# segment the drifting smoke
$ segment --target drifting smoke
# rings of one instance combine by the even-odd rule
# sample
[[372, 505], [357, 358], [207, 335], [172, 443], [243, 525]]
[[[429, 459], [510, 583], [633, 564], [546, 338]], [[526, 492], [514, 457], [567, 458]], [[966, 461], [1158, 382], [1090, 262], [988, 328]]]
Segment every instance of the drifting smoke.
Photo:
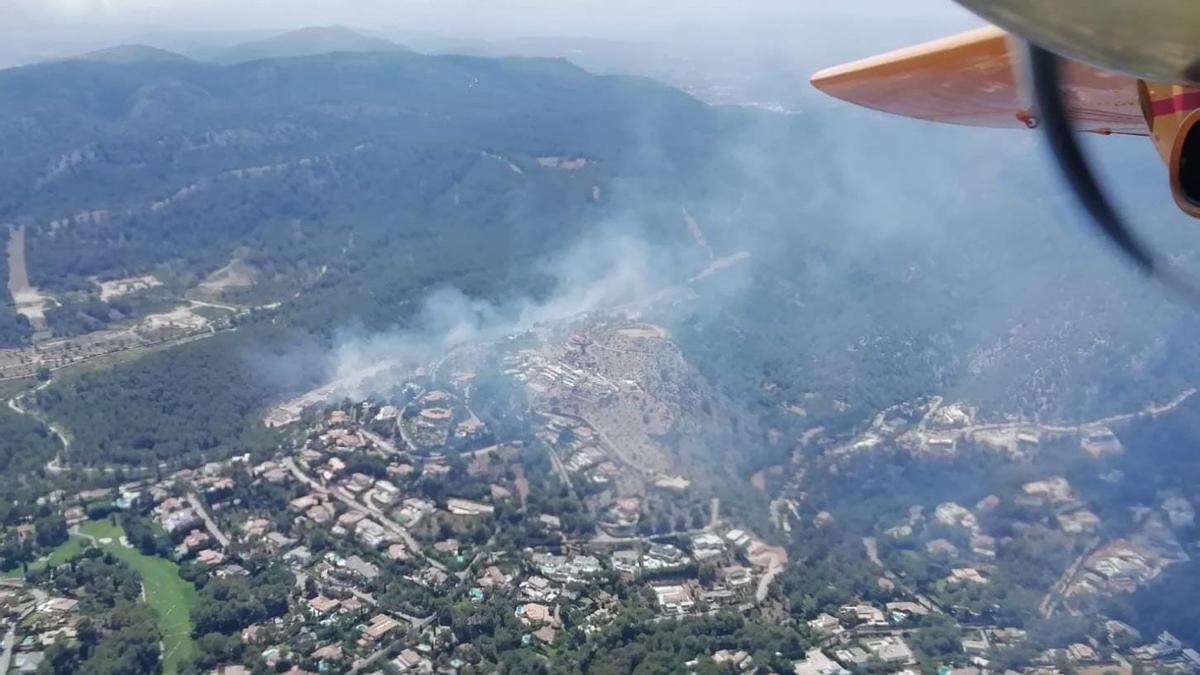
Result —
[[[1100, 404], [1119, 411], [1129, 403], [1104, 395], [1105, 386], [1082, 392], [1076, 382], [1101, 368], [1111, 385], [1168, 367], [1169, 350], [1161, 347], [1181, 315], [1163, 296], [1112, 257], [1072, 209], [1034, 135], [932, 126], [852, 111], [789, 116], [767, 115], [733, 135], [712, 139], [714, 161], [694, 178], [712, 190], [680, 200], [703, 227], [703, 246], [691, 235], [679, 210], [671, 237], [647, 226], [648, 214], [671, 210], [650, 195], [631, 196], [622, 216], [593, 229], [538, 270], [554, 281], [548, 297], [484, 301], [448, 287], [431, 290], [413, 322], [381, 333], [349, 331], [339, 336], [329, 359], [336, 379], [347, 380], [384, 362], [428, 363], [459, 344], [487, 341], [639, 300], [692, 280], [710, 263], [706, 248], [719, 260], [746, 250], [753, 255], [692, 285], [687, 306], [651, 309], [646, 318], [674, 327], [697, 316], [709, 325], [688, 344], [687, 331], [680, 331], [681, 346], [705, 354], [730, 354], [723, 367], [751, 373], [766, 359], [806, 359], [833, 372], [852, 390], [872, 389], [889, 403], [933, 391], [1010, 411], [1068, 417]], [[1149, 148], [1107, 138], [1100, 159], [1110, 175], [1154, 194], [1155, 160]], [[1139, 213], [1165, 240], [1190, 244], [1167, 200]], [[664, 175], [678, 170], [652, 130], [645, 131], [640, 157], [656, 158]], [[880, 380], [878, 358], [902, 361], [904, 387]], [[1058, 391], [1057, 402], [1080, 398], [1059, 408], [1028, 393]], [[747, 380], [744, 373], [709, 370], [709, 377]], [[738, 322], [729, 335], [713, 332], [732, 317]], [[1177, 382], [1164, 380], [1164, 395], [1170, 395]], [[1119, 305], [1139, 308], [1136, 312], [1112, 311]], [[885, 345], [891, 356], [871, 355]]]
[[[379, 333], [365, 333], [360, 329], [338, 335], [329, 359], [335, 381], [355, 382], [356, 375], [366, 372], [381, 363], [425, 363], [463, 344], [494, 341], [541, 326], [562, 322], [645, 298], [657, 290], [677, 281], [682, 271], [656, 263], [668, 257], [655, 254], [655, 247], [620, 225], [598, 228], [562, 253], [545, 262], [540, 271], [553, 280], [553, 289], [548, 298], [516, 297], [500, 303], [470, 297], [452, 286], [435, 289], [423, 300], [421, 309], [408, 325]], [[354, 389], [354, 395], [365, 395], [373, 392]]]

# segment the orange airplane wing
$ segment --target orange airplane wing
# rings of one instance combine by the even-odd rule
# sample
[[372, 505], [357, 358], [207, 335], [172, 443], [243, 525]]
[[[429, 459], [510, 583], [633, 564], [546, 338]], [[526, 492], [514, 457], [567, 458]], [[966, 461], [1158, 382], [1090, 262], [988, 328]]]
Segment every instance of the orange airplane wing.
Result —
[[[812, 77], [812, 84], [827, 94], [864, 107], [918, 119], [973, 126], [1017, 128], [1035, 125], [1029, 98], [1020, 83], [1021, 62], [1013, 48], [1011, 37], [999, 28], [990, 27], [821, 71]], [[1070, 61], [1064, 74], [1065, 98], [1073, 121], [1080, 130], [1149, 136], [1137, 79]]]

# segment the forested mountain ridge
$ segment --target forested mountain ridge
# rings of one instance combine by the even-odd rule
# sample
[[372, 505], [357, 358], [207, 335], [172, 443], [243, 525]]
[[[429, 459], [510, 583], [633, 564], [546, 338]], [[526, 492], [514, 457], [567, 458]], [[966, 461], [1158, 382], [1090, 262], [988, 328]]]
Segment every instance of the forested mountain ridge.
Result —
[[[109, 63], [70, 61], [0, 72], [0, 147], [1, 221], [28, 223], [33, 283], [51, 288], [77, 286], [84, 275], [118, 276], [179, 259], [201, 273], [214, 269], [249, 235], [337, 218], [377, 232], [457, 199], [456, 208], [516, 207], [535, 214], [549, 211], [537, 199], [563, 199], [556, 183], [577, 182], [572, 200], [586, 205], [603, 201], [607, 179], [636, 165], [638, 124], [669, 132], [668, 118], [689, 119], [675, 139], [677, 150], [697, 142], [716, 119], [700, 103], [667, 88], [628, 79], [592, 77], [565, 62], [434, 57], [404, 53], [327, 55], [226, 66], [188, 62]], [[594, 164], [580, 172], [553, 171], [533, 160], [546, 155], [589, 158]], [[501, 205], [496, 194], [515, 187], [520, 198]], [[456, 194], [450, 190], [461, 181], [469, 183]], [[543, 182], [552, 194], [536, 195]], [[319, 259], [317, 249], [302, 252]]]

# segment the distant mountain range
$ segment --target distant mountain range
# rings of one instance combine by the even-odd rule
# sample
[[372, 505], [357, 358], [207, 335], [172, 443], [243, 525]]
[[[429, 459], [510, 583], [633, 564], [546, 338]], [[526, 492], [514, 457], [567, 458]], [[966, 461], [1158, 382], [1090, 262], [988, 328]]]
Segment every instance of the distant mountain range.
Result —
[[90, 52], [80, 57], [82, 60], [113, 63], [164, 62], [180, 62], [189, 60], [187, 56], [170, 51], [144, 45], [123, 45]]
[[224, 63], [237, 63], [260, 59], [297, 57], [340, 52], [358, 53], [371, 52], [394, 52], [409, 51], [404, 47], [384, 38], [366, 35], [344, 27], [309, 27], [265, 39], [240, 44], [219, 52], [213, 60]]
[[[436, 283], [461, 284], [465, 275], [500, 292], [516, 261], [543, 255], [628, 205], [638, 205], [642, 191], [658, 184], [664, 207], [695, 171], [717, 158], [704, 142], [725, 125], [750, 124], [756, 115], [714, 110], [674, 89], [636, 78], [597, 77], [562, 60], [426, 56], [394, 46], [388, 50], [257, 59], [228, 64], [191, 60], [147, 47], [126, 46], [74, 59], [0, 71], [0, 224], [25, 224], [27, 256], [34, 283], [59, 296], [90, 291], [89, 277], [116, 278], [165, 268], [198, 279], [227, 264], [235, 251], [247, 251], [246, 261], [279, 289], [294, 292], [320, 274], [320, 292], [302, 296], [318, 322], [367, 317], [392, 321], [398, 304]], [[646, 132], [672, 147], [647, 155]], [[666, 235], [686, 234], [673, 222]], [[683, 205], [665, 208], [676, 217]]]
[[[181, 61], [191, 60], [229, 64], [268, 59], [291, 58], [337, 53], [404, 52], [412, 51], [406, 47], [383, 37], [369, 35], [341, 26], [310, 27], [223, 47], [191, 47], [183, 50], [186, 54], [146, 44], [135, 43], [111, 47], [85, 53], [73, 59], [117, 63], [135, 63]], [[147, 36], [147, 41], [156, 43], [171, 42], [170, 39]]]

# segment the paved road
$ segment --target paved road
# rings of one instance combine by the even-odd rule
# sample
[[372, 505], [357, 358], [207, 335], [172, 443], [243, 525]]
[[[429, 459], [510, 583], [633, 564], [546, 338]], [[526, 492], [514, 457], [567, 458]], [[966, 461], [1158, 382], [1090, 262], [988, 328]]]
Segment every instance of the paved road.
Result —
[[769, 593], [769, 589], [772, 582], [778, 575], [784, 571], [786, 564], [774, 561], [760, 579], [755, 594], [756, 603], [760, 604], [765, 601]]
[[203, 520], [209, 533], [220, 543], [223, 548], [228, 549], [230, 544], [230, 539], [221, 531], [216, 523], [211, 517], [204, 504], [194, 492], [187, 495], [187, 500], [192, 507]]
[[408, 433], [402, 418], [402, 412], [401, 416], [397, 418], [397, 429], [402, 441], [408, 450], [414, 452], [418, 451], [418, 447]]
[[[30, 393], [36, 393], [42, 391], [51, 384], [53, 380], [47, 380], [36, 387], [31, 391], [25, 391], [8, 400], [8, 407], [18, 414], [32, 416], [47, 427], [59, 440], [63, 448], [47, 466], [47, 470], [56, 473], [62, 469], [52, 469], [52, 465], [61, 464], [62, 456], [69, 450], [70, 442], [68, 438], [57, 425], [46, 422], [30, 412], [22, 406], [23, 399]], [[0, 674], [7, 672], [0, 669]]]
[[360, 434], [375, 444], [389, 454], [399, 454], [399, 450], [393, 444], [377, 434], [364, 428], [358, 428]]
[[1087, 560], [1100, 546], [1103, 540], [1099, 538], [1095, 538], [1087, 545], [1083, 551], [1060, 577], [1046, 594], [1039, 606], [1039, 611], [1043, 618], [1050, 618], [1054, 613], [1063, 599], [1065, 593], [1071, 585]]
[[561, 481], [573, 497], [578, 498], [575, 488], [565, 467], [555, 448], [548, 443], [545, 443], [553, 467]]
[[0, 656], [0, 673], [8, 673], [11, 663], [15, 642], [15, 632], [17, 624], [15, 621], [9, 628], [3, 639], [2, 647], [4, 652]]
[[[1170, 413], [1185, 403], [1200, 391], [1194, 387], [1183, 391], [1165, 403], [1150, 402], [1139, 411], [1119, 414], [1076, 424], [1044, 424], [1027, 421], [976, 424], [944, 430], [940, 433], [949, 433], [961, 438], [968, 438], [974, 434], [1001, 432], [1012, 433], [1031, 432], [1037, 434], [1075, 434], [1082, 435], [1145, 417], [1155, 418]], [[851, 450], [869, 434], [878, 434], [879, 430], [873, 425], [870, 429], [854, 437], [848, 442], [835, 447], [830, 452], [834, 454], [846, 453]], [[934, 410], [930, 410], [915, 427], [915, 431], [919, 434], [924, 431], [926, 421]], [[941, 406], [942, 397], [933, 397], [934, 409]]]
[[393, 534], [401, 538], [412, 554], [423, 559], [432, 566], [448, 573], [446, 566], [424, 554], [420, 545], [412, 536], [408, 530], [398, 525], [393, 521], [381, 510], [375, 507], [362, 504], [353, 495], [343, 488], [339, 488], [331, 493], [346, 505], [353, 509], [371, 516], [378, 521], [386, 529]]
[[250, 310], [246, 308], [226, 304], [214, 303], [190, 299], [185, 299], [186, 302], [196, 306], [203, 307], [213, 308], [231, 312], [239, 315], [248, 313]]

